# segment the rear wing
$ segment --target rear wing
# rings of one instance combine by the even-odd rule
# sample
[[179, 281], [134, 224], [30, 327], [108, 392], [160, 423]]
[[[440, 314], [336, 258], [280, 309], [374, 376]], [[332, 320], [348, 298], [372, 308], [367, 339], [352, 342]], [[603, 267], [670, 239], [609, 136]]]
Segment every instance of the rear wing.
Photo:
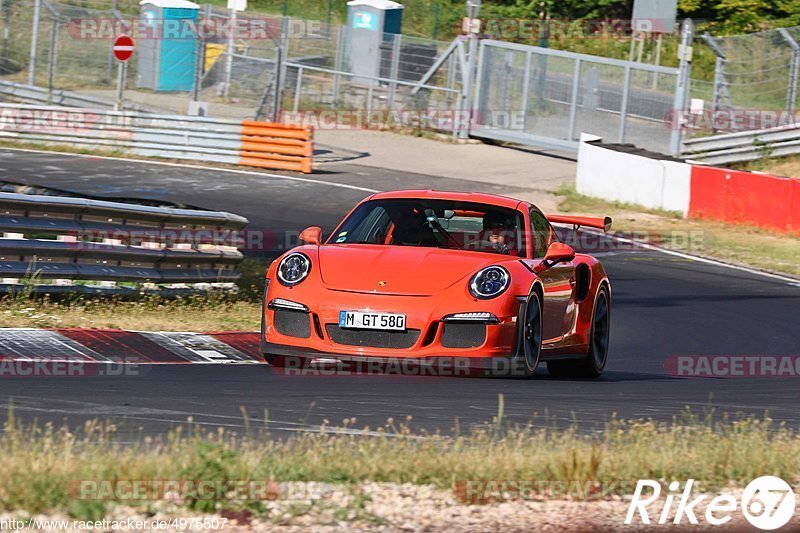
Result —
[[607, 232], [610, 230], [612, 223], [611, 217], [589, 217], [562, 215], [545, 215], [548, 220], [552, 223], [559, 224], [566, 224], [573, 225], [574, 229], [577, 229], [583, 226], [605, 230], [603, 231]]

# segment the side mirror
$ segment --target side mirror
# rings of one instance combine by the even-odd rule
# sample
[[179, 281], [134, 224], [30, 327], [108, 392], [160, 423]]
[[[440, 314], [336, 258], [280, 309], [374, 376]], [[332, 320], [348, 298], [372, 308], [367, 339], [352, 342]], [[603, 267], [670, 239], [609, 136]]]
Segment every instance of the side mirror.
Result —
[[565, 262], [573, 260], [575, 256], [575, 250], [570, 246], [564, 243], [558, 242], [552, 242], [548, 248], [545, 256], [541, 263], [534, 269], [538, 272], [546, 270], [556, 264], [561, 262]]
[[317, 245], [317, 246], [321, 244], [321, 235], [322, 231], [320, 227], [313, 226], [315, 227], [310, 227], [302, 231], [299, 236], [300, 241], [304, 242], [311, 245]]

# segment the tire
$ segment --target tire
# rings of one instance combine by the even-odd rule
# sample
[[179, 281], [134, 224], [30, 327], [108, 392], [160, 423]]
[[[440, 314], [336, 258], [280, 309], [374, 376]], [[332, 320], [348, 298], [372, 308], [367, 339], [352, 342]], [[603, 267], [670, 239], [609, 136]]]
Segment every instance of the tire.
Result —
[[552, 361], [547, 363], [549, 374], [554, 377], [573, 377], [596, 378], [601, 376], [606, 365], [609, 342], [611, 305], [608, 290], [604, 285], [598, 291], [594, 306], [589, 344], [589, 349], [586, 356], [580, 360]]
[[530, 378], [534, 376], [540, 360], [542, 343], [542, 302], [539, 293], [534, 290], [528, 297], [522, 314], [516, 352], [512, 360], [512, 376], [520, 376], [526, 378]]

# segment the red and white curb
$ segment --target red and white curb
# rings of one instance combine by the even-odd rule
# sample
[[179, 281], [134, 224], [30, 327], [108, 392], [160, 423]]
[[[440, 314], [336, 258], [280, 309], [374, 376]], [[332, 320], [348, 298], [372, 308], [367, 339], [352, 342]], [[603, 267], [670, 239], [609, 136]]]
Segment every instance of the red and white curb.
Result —
[[101, 363], [153, 364], [251, 364], [264, 362], [259, 350], [259, 332], [227, 332], [205, 333], [179, 332], [141, 332], [137, 331], [64, 328], [48, 330], [23, 328], [0, 328], [0, 360]]

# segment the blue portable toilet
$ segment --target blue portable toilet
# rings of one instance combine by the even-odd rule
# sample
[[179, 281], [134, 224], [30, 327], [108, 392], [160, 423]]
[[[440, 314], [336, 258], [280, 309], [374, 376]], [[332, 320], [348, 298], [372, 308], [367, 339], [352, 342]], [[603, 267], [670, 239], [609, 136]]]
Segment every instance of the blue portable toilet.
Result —
[[[347, 45], [348, 66], [351, 72], [357, 75], [351, 80], [362, 83], [369, 83], [369, 77], [380, 77], [382, 65], [391, 57], [391, 46], [395, 35], [401, 33], [403, 12], [404, 6], [392, 0], [352, 0], [347, 3]], [[367, 76], [363, 78], [358, 75]]]
[[141, 0], [141, 21], [147, 28], [147, 38], [140, 39], [136, 44], [136, 53], [138, 58], [136, 84], [137, 88], [148, 88], [157, 91], [190, 91], [194, 89], [195, 79], [196, 59], [198, 51], [198, 37], [195, 30], [199, 15], [199, 5], [187, 0]]

